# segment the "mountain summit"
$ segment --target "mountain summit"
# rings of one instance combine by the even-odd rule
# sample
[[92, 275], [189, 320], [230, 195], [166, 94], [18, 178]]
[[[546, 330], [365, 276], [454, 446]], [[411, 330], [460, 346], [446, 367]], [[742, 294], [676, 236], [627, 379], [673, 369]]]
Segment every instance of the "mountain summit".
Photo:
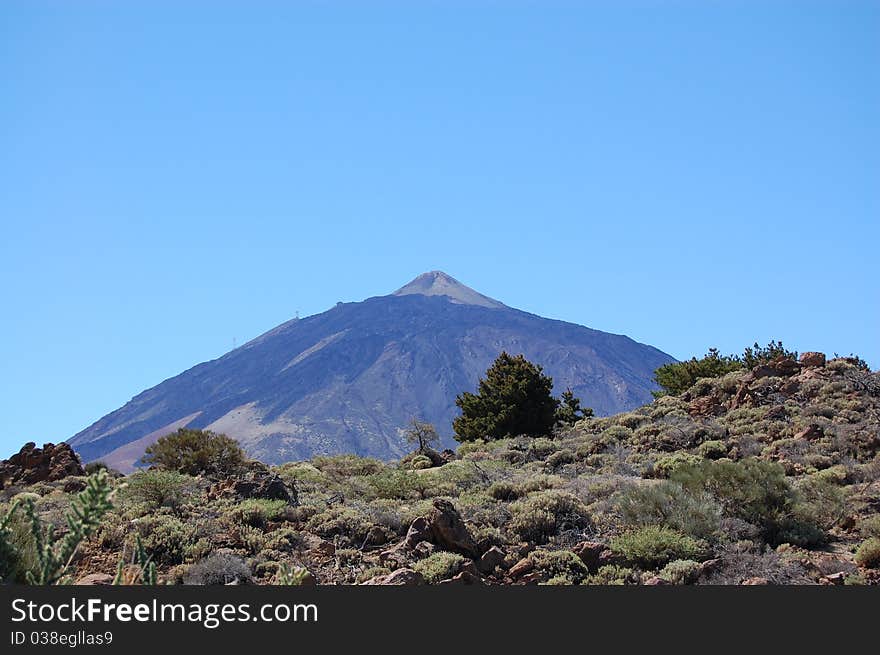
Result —
[[100, 460], [129, 472], [148, 446], [164, 435], [184, 426], [209, 429], [235, 437], [250, 455], [269, 463], [306, 459], [315, 454], [353, 453], [387, 459], [402, 455], [408, 449], [401, 432], [413, 416], [434, 423], [443, 436], [442, 446], [452, 446], [451, 421], [459, 413], [454, 398], [463, 391], [474, 391], [480, 377], [501, 351], [524, 355], [553, 377], [557, 395], [568, 387], [600, 415], [628, 410], [651, 401], [653, 370], [674, 359], [654, 348], [628, 338], [560, 321], [547, 319], [509, 307], [470, 288], [438, 270], [422, 274], [392, 294], [353, 303], [341, 303], [323, 313], [286, 322], [217, 359], [196, 366], [143, 392], [68, 440], [86, 461]]
[[479, 293], [445, 273], [441, 271], [431, 271], [420, 275], [406, 285], [395, 291], [393, 295], [400, 296], [415, 294], [430, 296], [444, 296], [454, 303], [469, 305], [474, 305], [493, 308], [505, 308], [502, 303]]

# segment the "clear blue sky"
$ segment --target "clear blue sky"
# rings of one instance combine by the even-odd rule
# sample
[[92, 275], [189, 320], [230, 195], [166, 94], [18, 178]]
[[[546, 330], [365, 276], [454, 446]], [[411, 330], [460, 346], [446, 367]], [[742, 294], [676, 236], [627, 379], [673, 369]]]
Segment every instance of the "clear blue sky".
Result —
[[880, 218], [880, 2], [828, 2], [403, 2], [397, 3], [41, 2], [29, 0], [0, 4], [0, 277], [3, 291], [0, 330], [0, 458], [24, 442], [66, 439], [145, 388], [224, 352], [293, 316], [321, 312], [336, 303], [389, 293], [426, 269], [442, 269], [481, 292], [528, 311], [634, 337], [683, 359], [713, 346], [733, 352], [756, 340], [780, 339], [793, 348], [858, 353], [880, 367], [880, 302], [877, 261]]

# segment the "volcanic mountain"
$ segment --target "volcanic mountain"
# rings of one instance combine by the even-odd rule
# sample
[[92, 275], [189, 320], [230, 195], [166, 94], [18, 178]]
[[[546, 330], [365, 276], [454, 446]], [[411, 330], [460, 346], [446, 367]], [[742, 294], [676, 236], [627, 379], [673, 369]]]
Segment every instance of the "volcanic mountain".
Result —
[[443, 446], [452, 446], [451, 421], [458, 413], [454, 400], [458, 393], [475, 390], [479, 378], [501, 351], [519, 354], [540, 365], [554, 380], [554, 393], [560, 393], [568, 387], [599, 415], [624, 411], [651, 401], [653, 371], [674, 358], [629, 338], [523, 312], [472, 290], [443, 272], [424, 273], [391, 295], [338, 305], [328, 311], [305, 318], [290, 320], [215, 360], [202, 363], [147, 390], [68, 440], [86, 461], [100, 460], [129, 472], [148, 446], [161, 436], [184, 426], [208, 429], [235, 437], [250, 455], [269, 464], [308, 458], [315, 454], [353, 453], [387, 459], [407, 452], [402, 430], [413, 416], [434, 423], [443, 437]]

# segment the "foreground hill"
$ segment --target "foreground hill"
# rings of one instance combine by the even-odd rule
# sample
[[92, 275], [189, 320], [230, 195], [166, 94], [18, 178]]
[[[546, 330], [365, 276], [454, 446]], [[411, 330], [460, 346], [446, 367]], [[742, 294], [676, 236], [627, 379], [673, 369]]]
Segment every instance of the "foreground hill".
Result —
[[[630, 339], [512, 309], [465, 286], [439, 271], [420, 276], [393, 294], [354, 303], [341, 303], [325, 313], [287, 322], [218, 359], [197, 366], [142, 393], [68, 440], [86, 461], [101, 460], [128, 473], [149, 444], [180, 427], [206, 428], [235, 437], [250, 455], [269, 464], [307, 458], [315, 454], [352, 453], [386, 459], [402, 455], [406, 450], [400, 431], [414, 415], [440, 426], [448, 426], [456, 414], [455, 395], [474, 389], [480, 375], [503, 349], [541, 364], [554, 379], [557, 394], [569, 387], [601, 416], [644, 405], [651, 397], [653, 370], [674, 359], [656, 349]], [[444, 447], [454, 444], [446, 435]]]
[[[192, 477], [153, 469], [116, 480], [115, 506], [75, 559], [75, 575], [88, 581], [110, 581], [119, 560], [130, 561], [137, 535], [159, 570], [159, 582], [195, 584], [309, 582], [324, 584], [703, 584], [880, 584], [880, 374], [867, 371], [858, 360], [806, 354], [798, 362], [782, 357], [759, 367], [701, 380], [681, 395], [665, 396], [634, 411], [603, 418], [588, 418], [546, 439], [519, 437], [462, 445], [454, 456], [410, 456], [392, 464], [350, 455], [320, 457], [270, 468], [256, 462], [233, 476]], [[30, 499], [43, 520], [60, 526], [72, 493], [83, 486], [65, 447], [48, 447], [0, 464], [4, 504]], [[16, 543], [27, 544], [27, 522], [10, 523]]]

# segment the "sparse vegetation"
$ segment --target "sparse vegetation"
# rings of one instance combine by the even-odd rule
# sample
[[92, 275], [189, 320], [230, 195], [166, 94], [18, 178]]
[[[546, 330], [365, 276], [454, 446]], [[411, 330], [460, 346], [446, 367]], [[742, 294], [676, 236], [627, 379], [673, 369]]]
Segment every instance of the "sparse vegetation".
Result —
[[[560, 420], [565, 400], [539, 430], [522, 431], [507, 422], [512, 414], [470, 416], [492, 431], [470, 433], [453, 457], [430, 450], [431, 441], [397, 463], [346, 455], [330, 455], [282, 465], [269, 471], [297, 490], [297, 503], [250, 495], [253, 467], [226, 441], [206, 433], [175, 435], [189, 451], [166, 457], [167, 442], [154, 453], [153, 468], [119, 478], [97, 465], [91, 477], [75, 476], [0, 490], [0, 575], [5, 582], [60, 582], [89, 573], [114, 574], [119, 584], [359, 584], [385, 576], [412, 575], [431, 584], [480, 576], [487, 584], [738, 584], [754, 578], [777, 584], [880, 584], [880, 397], [872, 392], [873, 376], [856, 358], [831, 359], [825, 366], [782, 363], [788, 372], [757, 375], [744, 368], [746, 361], [772, 369], [790, 353], [773, 343], [713, 365], [678, 395], [668, 393], [651, 404], [616, 416]], [[514, 376], [492, 375], [504, 404], [513, 400], [511, 379], [521, 376], [522, 388], [550, 393], [549, 378], [520, 358], [509, 357], [502, 367]], [[447, 500], [459, 515], [458, 542], [446, 543], [423, 524], [435, 514], [434, 499]]]

